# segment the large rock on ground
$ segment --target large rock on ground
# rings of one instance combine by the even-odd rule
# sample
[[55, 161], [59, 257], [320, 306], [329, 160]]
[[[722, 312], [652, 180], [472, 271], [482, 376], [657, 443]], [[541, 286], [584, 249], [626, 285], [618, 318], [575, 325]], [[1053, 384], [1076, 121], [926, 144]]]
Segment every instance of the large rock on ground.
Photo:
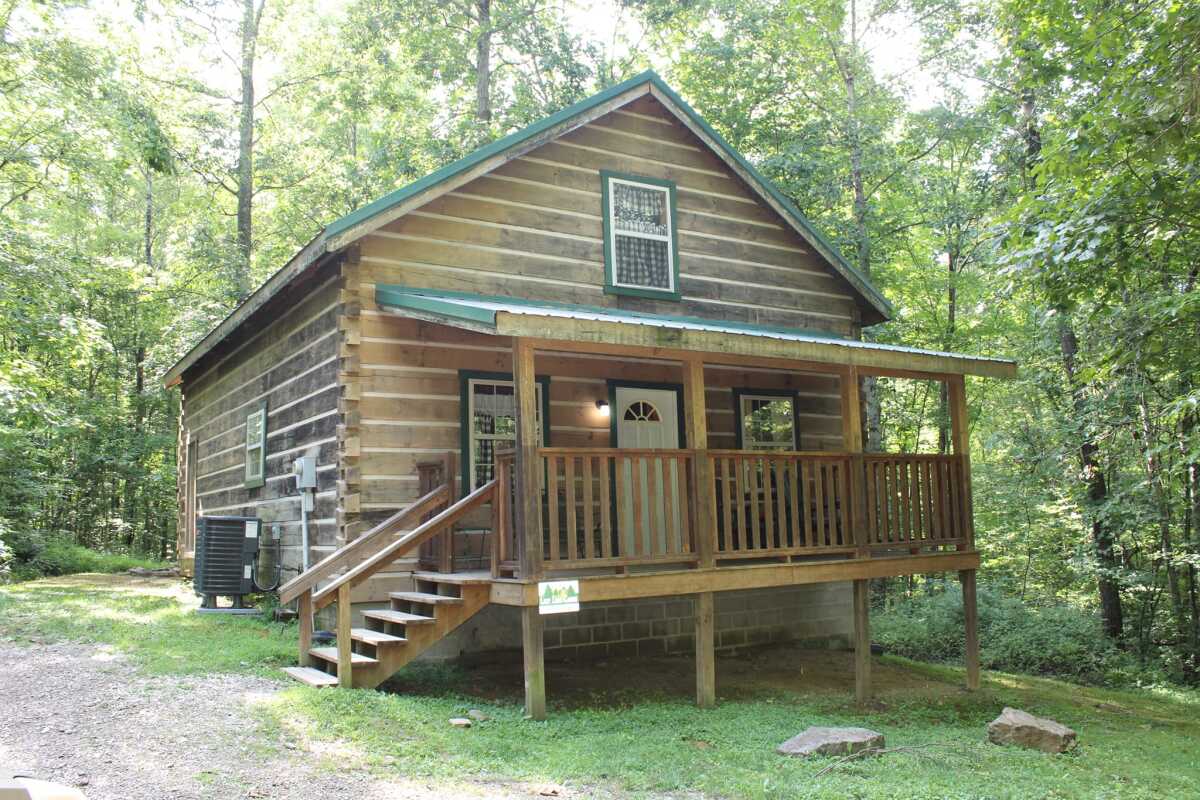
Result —
[[784, 755], [803, 757], [815, 755], [828, 755], [833, 756], [848, 755], [869, 749], [882, 749], [884, 745], [884, 736], [877, 732], [862, 728], [839, 728], [811, 726], [801, 733], [786, 741], [777, 747], [777, 752]]
[[1050, 753], [1062, 753], [1075, 745], [1077, 735], [1075, 731], [1053, 720], [1034, 716], [1022, 710], [1005, 707], [1000, 715], [988, 725], [988, 737], [991, 742], [997, 744], [1012, 744], [1032, 749], [1037, 749]]

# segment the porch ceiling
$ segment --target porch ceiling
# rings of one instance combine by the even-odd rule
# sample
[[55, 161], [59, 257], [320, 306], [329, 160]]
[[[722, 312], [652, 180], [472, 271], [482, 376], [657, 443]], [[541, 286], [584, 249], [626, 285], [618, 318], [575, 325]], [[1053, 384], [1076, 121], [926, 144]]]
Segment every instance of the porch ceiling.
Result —
[[856, 366], [867, 372], [896, 373], [966, 374], [1003, 378], [1016, 377], [1016, 361], [837, 338], [820, 332], [678, 316], [650, 314], [616, 309], [379, 284], [376, 289], [376, 301], [384, 310], [483, 333], [593, 345], [707, 353], [716, 364], [731, 357], [752, 357]]

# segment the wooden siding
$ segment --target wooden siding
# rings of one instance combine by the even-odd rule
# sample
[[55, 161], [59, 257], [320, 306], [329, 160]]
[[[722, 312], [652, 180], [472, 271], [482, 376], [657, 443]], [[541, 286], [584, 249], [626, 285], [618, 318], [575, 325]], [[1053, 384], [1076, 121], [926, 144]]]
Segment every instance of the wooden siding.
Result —
[[[361, 453], [358, 460], [363, 519], [377, 519], [413, 501], [418, 496], [416, 464], [461, 451], [460, 370], [511, 373], [511, 342], [504, 338], [477, 334], [364, 308], [361, 315], [359, 430]], [[679, 383], [683, 378], [678, 363], [621, 357], [539, 352], [536, 361], [537, 374], [550, 376], [550, 443], [555, 446], [610, 446], [610, 421], [596, 409], [595, 401], [607, 398], [606, 380]], [[792, 373], [762, 369], [708, 366], [705, 371], [707, 418], [711, 448], [734, 448], [736, 441], [732, 390], [736, 387], [765, 390], [794, 389], [800, 418], [800, 446], [806, 449], [840, 450], [842, 444], [838, 377], [830, 374]]]
[[[258, 515], [266, 524], [278, 523], [281, 527], [285, 576], [297, 571], [301, 562], [300, 503], [290, 475], [294, 457], [316, 455], [318, 484], [315, 510], [309, 514], [311, 559], [337, 546], [336, 505], [337, 446], [336, 431], [339, 392], [337, 326], [340, 310], [336, 276], [326, 276], [298, 303], [213, 363], [202, 362], [183, 381], [181, 446], [191, 442], [196, 449], [195, 475], [181, 474], [180, 500], [194, 487], [198, 515]], [[268, 404], [268, 429], [265, 482], [261, 488], [245, 489], [245, 416], [264, 398]]]
[[[850, 336], [858, 331], [859, 313], [852, 288], [734, 174], [654, 99], [646, 97], [550, 142], [434, 200], [359, 241], [364, 295], [377, 284], [389, 283], [611, 307], [632, 310], [822, 330]], [[677, 184], [677, 217], [681, 300], [677, 302], [605, 295], [600, 174], [602, 169], [671, 180]]]

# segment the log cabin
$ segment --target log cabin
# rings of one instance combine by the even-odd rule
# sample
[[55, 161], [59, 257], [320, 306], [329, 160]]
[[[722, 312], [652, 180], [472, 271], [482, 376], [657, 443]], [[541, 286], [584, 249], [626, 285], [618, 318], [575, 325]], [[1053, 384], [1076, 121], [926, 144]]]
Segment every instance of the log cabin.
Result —
[[[853, 648], [858, 700], [870, 697], [869, 580], [887, 576], [956, 572], [964, 588], [967, 686], [979, 686], [974, 541], [965, 376], [1012, 377], [1012, 361], [866, 342], [862, 330], [892, 317], [891, 305], [780, 192], [654, 73], [648, 71], [545, 118], [331, 223], [171, 368], [164, 381], [182, 392], [178, 454], [179, 556], [190, 565], [199, 515], [252, 515], [282, 535], [285, 572], [279, 600], [298, 606], [301, 648], [291, 676], [313, 685], [376, 686], [413, 658], [521, 646], [528, 716], [545, 717], [545, 659], [695, 653], [697, 703], [715, 703], [715, 652], [785, 638]], [[861, 381], [868, 376], [913, 377], [946, 385], [952, 433], [949, 453], [864, 453]], [[316, 482], [307, 511], [292, 475], [292, 461], [314, 458]], [[337, 634], [335, 646], [313, 647], [315, 614]]]

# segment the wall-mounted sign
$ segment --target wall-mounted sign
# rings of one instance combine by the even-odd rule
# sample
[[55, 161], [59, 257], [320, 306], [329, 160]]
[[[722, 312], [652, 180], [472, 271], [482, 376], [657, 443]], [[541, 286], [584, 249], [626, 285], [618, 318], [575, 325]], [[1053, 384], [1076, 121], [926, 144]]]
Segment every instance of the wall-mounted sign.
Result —
[[579, 580], [566, 580], [564, 581], [548, 581], [539, 583], [539, 612], [544, 615], [549, 614], [578, 612], [580, 607], [579, 600]]

